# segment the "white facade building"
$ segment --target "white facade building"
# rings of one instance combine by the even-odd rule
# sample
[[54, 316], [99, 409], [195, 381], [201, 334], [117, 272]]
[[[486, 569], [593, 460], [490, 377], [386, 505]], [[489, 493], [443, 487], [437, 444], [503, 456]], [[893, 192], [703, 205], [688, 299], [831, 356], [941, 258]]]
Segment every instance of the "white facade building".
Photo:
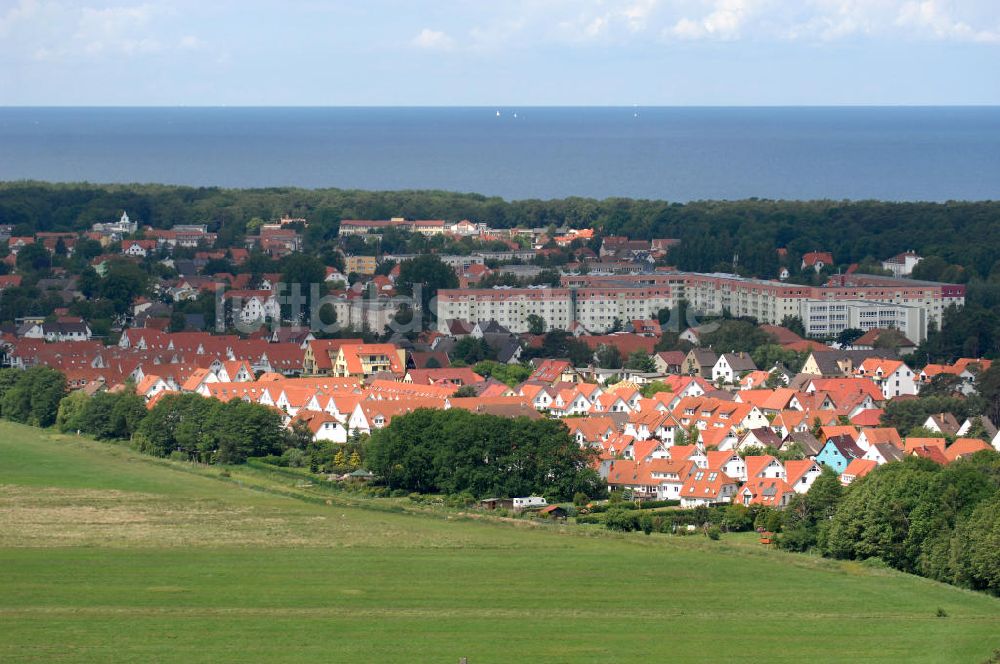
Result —
[[910, 251], [892, 257], [881, 262], [883, 269], [890, 270], [895, 277], [902, 277], [910, 275], [915, 266], [923, 259], [914, 252]]
[[808, 336], [821, 337], [832, 337], [849, 328], [867, 331], [874, 328], [885, 329], [897, 329], [906, 337], [919, 344], [927, 337], [927, 318], [926, 311], [918, 306], [858, 300], [802, 300], [800, 314]]
[[628, 275], [565, 275], [561, 287], [470, 289], [442, 289], [438, 294], [438, 329], [447, 333], [447, 321], [457, 319], [468, 321], [494, 320], [515, 333], [527, 331], [526, 317], [533, 313], [545, 319], [548, 329], [570, 329], [575, 322], [595, 333], [609, 331], [617, 318], [624, 326], [629, 320], [654, 318], [660, 309], [674, 309], [681, 300], [689, 303], [689, 320], [680, 322], [684, 326], [694, 325], [690, 315], [730, 313], [734, 316], [748, 316], [766, 324], [780, 324], [785, 316], [801, 316], [810, 335], [831, 336], [848, 327], [863, 329], [894, 327], [919, 344], [926, 336], [927, 325], [933, 321], [940, 324], [944, 310], [951, 305], [964, 306], [965, 286], [865, 275], [838, 275], [825, 285], [817, 287], [740, 277], [731, 274], [656, 273]]

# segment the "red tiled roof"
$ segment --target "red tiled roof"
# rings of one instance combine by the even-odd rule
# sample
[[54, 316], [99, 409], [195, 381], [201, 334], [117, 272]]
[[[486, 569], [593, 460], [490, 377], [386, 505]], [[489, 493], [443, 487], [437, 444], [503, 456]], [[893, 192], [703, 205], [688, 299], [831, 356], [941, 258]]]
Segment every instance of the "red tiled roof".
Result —
[[930, 459], [933, 461], [942, 465], [946, 465], [949, 461], [942, 449], [936, 446], [918, 446], [908, 450], [908, 454]]
[[863, 477], [868, 474], [878, 466], [877, 462], [873, 460], [866, 460], [862, 458], [856, 458], [851, 460], [848, 465], [842, 473], [842, 475], [850, 476], [856, 479]]
[[959, 438], [944, 450], [945, 457], [950, 461], [954, 461], [962, 457], [974, 454], [979, 451], [992, 449], [990, 445], [979, 439], [973, 438]]
[[595, 351], [603, 345], [616, 347], [624, 358], [636, 351], [641, 351], [647, 354], [653, 355], [658, 339], [654, 337], [644, 336], [636, 334], [621, 333], [608, 335], [585, 335], [577, 338], [584, 343], [590, 348]]

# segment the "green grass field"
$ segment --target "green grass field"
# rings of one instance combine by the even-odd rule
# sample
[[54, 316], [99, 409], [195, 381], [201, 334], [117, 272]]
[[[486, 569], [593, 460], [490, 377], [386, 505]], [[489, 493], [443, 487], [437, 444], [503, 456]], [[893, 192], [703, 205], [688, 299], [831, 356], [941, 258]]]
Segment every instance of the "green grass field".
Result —
[[[463, 655], [472, 664], [492, 662], [632, 662], [650, 658], [686, 662], [982, 662], [1000, 643], [1000, 600], [889, 571], [766, 550], [742, 535], [722, 539], [618, 536], [571, 526], [532, 527], [430, 514], [398, 514], [350, 506], [350, 498], [315, 499], [319, 495], [246, 468], [222, 480], [217, 469], [196, 469], [140, 456], [122, 448], [0, 422], [0, 661], [193, 662], [457, 662]], [[277, 494], [300, 492], [312, 501]]]

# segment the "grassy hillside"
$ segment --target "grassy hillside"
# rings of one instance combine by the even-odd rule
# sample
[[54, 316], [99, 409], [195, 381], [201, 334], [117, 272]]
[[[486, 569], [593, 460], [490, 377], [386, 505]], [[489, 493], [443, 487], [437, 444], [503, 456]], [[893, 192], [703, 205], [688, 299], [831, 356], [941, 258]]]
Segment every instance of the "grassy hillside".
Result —
[[744, 537], [721, 540], [593, 534], [570, 527], [532, 528], [428, 515], [398, 514], [350, 507], [346, 499], [302, 501], [275, 492], [307, 492], [247, 469], [221, 480], [216, 469], [198, 470], [141, 457], [123, 449], [0, 422], [0, 661], [159, 661], [204, 662], [235, 661], [456, 662], [465, 655], [471, 664], [491, 662], [631, 662], [650, 656], [678, 661], [837, 661], [978, 662], [1000, 645], [1000, 601], [913, 577], [862, 566], [764, 550]]

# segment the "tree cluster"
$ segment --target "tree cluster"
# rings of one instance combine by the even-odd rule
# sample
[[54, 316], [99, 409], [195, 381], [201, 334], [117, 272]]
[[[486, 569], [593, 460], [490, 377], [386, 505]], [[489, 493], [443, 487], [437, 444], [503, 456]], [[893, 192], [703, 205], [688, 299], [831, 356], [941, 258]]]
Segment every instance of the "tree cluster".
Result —
[[833, 557], [859, 559], [877, 557], [894, 568], [946, 582], [1000, 594], [1000, 548], [996, 544], [1000, 529], [1000, 456], [990, 450], [942, 467], [928, 460], [915, 458], [881, 467], [853, 485], [830, 522], [826, 551]]
[[942, 413], [952, 413], [961, 423], [965, 418], [980, 414], [982, 410], [982, 399], [978, 398], [948, 397], [923, 395], [919, 398], [903, 400], [894, 399], [886, 403], [881, 419], [882, 426], [896, 428], [900, 435], [904, 437], [911, 435], [912, 430], [923, 425], [930, 416]]
[[225, 402], [192, 394], [170, 394], [161, 398], [137, 427], [133, 438], [135, 446], [142, 452], [158, 456], [174, 456], [209, 463], [231, 464], [244, 462], [248, 457], [258, 457], [282, 452], [290, 443], [279, 413], [263, 405], [237, 400]]
[[131, 390], [124, 390], [119, 392], [100, 392], [90, 396], [80, 391], [71, 393], [60, 401], [55, 424], [63, 432], [78, 432], [90, 435], [100, 440], [129, 440], [148, 413], [144, 399]]
[[67, 383], [62, 373], [48, 367], [36, 367], [26, 370], [0, 369], [0, 416], [13, 421], [41, 427], [57, 426], [60, 431], [86, 434], [101, 440], [130, 440], [138, 451], [158, 456], [172, 456], [209, 463], [241, 463], [249, 457], [280, 453], [289, 448], [307, 449], [312, 437], [298, 429], [285, 429], [280, 413], [263, 405], [237, 400], [224, 402], [194, 394], [168, 394], [161, 398], [151, 410], [147, 410], [144, 399], [129, 389], [116, 392], [98, 392], [91, 397], [80, 390], [67, 394]]
[[509, 418], [477, 414], [458, 409], [442, 410], [421, 409], [393, 419], [389, 426], [373, 433], [367, 452], [368, 467], [390, 488], [425, 493], [470, 494], [476, 497], [510, 497], [542, 494], [560, 500], [570, 500], [578, 491], [594, 497], [601, 494], [601, 480], [590, 466], [591, 454], [577, 445], [562, 422], [547, 419]]
[[66, 380], [62, 373], [46, 367], [34, 367], [24, 371], [13, 369], [0, 369], [0, 416], [12, 421], [42, 427], [48, 427], [55, 423], [60, 402], [67, 390]]
[[793, 550], [815, 549], [830, 557], [861, 560], [877, 559], [894, 568], [949, 583], [1000, 595], [1000, 464], [1000, 455], [992, 451], [984, 451], [942, 467], [930, 460], [912, 457], [882, 466], [843, 489], [832, 472], [826, 469], [807, 494], [795, 496], [782, 514], [779, 546]]
[[575, 366], [585, 366], [594, 361], [594, 352], [584, 343], [565, 330], [549, 330], [542, 339], [542, 344], [539, 348], [529, 347], [522, 352], [522, 359], [526, 361], [535, 358], [549, 358], [568, 359]]
[[521, 383], [527, 379], [532, 372], [531, 366], [519, 364], [505, 364], [490, 360], [483, 360], [473, 365], [473, 371], [486, 379], [491, 377], [512, 387]]

